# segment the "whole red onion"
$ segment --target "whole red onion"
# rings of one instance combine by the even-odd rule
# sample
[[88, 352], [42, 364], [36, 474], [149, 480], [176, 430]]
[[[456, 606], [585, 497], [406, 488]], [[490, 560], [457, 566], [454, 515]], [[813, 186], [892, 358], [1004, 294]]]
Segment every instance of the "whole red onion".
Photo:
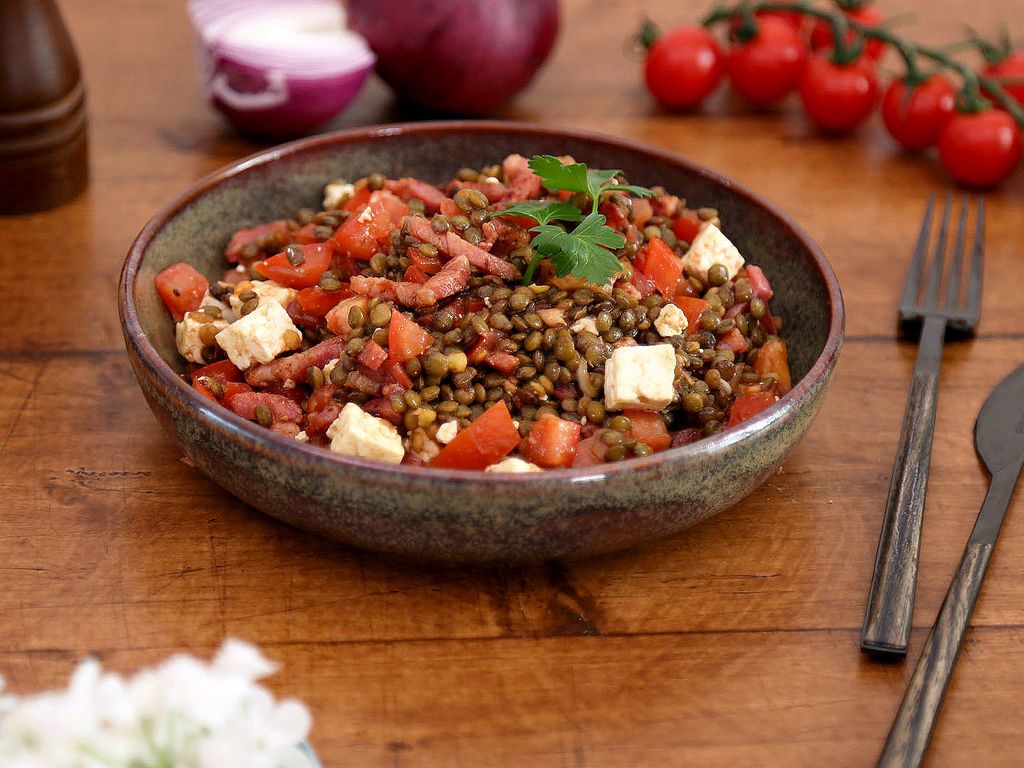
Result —
[[365, 37], [377, 57], [377, 72], [402, 98], [435, 111], [479, 115], [494, 109], [524, 88], [549, 55], [558, 32], [558, 0], [347, 0], [350, 26]]

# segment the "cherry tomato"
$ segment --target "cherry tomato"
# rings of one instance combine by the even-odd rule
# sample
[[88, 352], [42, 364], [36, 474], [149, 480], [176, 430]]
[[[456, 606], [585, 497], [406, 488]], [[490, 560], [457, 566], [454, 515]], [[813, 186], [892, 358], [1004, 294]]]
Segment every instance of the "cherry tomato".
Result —
[[767, 9], [756, 12], [757, 19], [771, 18], [775, 18], [783, 21], [789, 25], [797, 32], [802, 31], [804, 24], [804, 15], [798, 11], [770, 10]]
[[982, 71], [984, 75], [1001, 80], [1001, 84], [1004, 90], [1024, 107], [1024, 50], [1008, 54], [1002, 61], [988, 66]]
[[922, 83], [910, 86], [903, 80], [895, 80], [886, 89], [882, 103], [882, 116], [886, 127], [893, 138], [905, 148], [911, 151], [919, 151], [936, 144], [941, 130], [954, 111], [956, 98], [954, 87], [946, 77], [935, 73]]
[[869, 116], [877, 100], [879, 87], [874, 61], [862, 55], [849, 64], [837, 64], [832, 61], [829, 54], [818, 53], [810, 58], [800, 84], [800, 94], [805, 110], [810, 118], [824, 133], [841, 134], [852, 131]]
[[798, 31], [786, 21], [773, 15], [758, 19], [756, 35], [748, 41], [735, 43], [728, 53], [728, 74], [733, 87], [750, 102], [756, 106], [766, 107], [778, 101], [797, 87], [806, 61], [806, 48]]
[[1021, 155], [1021, 131], [1012, 116], [1002, 110], [989, 109], [979, 112], [953, 114], [942, 130], [939, 140], [939, 153], [943, 164], [956, 181], [967, 187], [981, 188], [993, 186], [1011, 173], [1016, 167]]
[[318, 283], [323, 273], [331, 267], [333, 249], [329, 243], [313, 243], [308, 245], [294, 246], [301, 254], [301, 263], [293, 263], [289, 256], [290, 249], [255, 263], [252, 267], [260, 274], [283, 285], [296, 289], [312, 287]]
[[648, 89], [658, 102], [669, 110], [688, 110], [697, 107], [717, 86], [725, 69], [723, 54], [714, 36], [702, 27], [679, 27], [664, 33], [649, 50], [645, 65], [645, 77]]
[[[812, 50], [817, 51], [834, 48], [831, 24], [823, 19], [817, 20], [811, 30], [810, 41]], [[855, 9], [843, 10], [847, 18], [866, 26], [876, 27], [884, 23], [884, 16], [873, 6], [865, 5]], [[866, 39], [863, 53], [872, 60], [877, 61], [881, 58], [885, 50], [885, 44], [882, 40]], [[851, 42], [856, 38], [856, 32], [851, 29], [847, 35], [847, 42]]]

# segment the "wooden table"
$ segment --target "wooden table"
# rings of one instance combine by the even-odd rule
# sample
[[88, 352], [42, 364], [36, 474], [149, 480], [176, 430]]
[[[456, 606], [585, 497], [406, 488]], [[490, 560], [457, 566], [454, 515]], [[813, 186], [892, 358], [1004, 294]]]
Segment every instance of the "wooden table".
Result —
[[[894, 152], [877, 119], [851, 139], [823, 140], [807, 128], [794, 101], [775, 115], [752, 115], [723, 93], [699, 116], [669, 116], [658, 111], [647, 98], [624, 40], [644, 12], [668, 24], [698, 18], [702, 2], [564, 0], [564, 33], [549, 67], [503, 116], [598, 130], [670, 148], [764, 193], [802, 224], [829, 254], [844, 287], [849, 316], [847, 343], [825, 409], [783, 470], [743, 504], [688, 533], [598, 560], [442, 570], [382, 561], [291, 529], [240, 504], [183, 462], [144, 404], [123, 352], [115, 305], [115, 280], [129, 242], [151, 213], [200, 176], [260, 147], [234, 135], [206, 106], [199, 93], [182, 3], [126, 0], [64, 0], [90, 89], [93, 179], [87, 194], [53, 213], [0, 220], [0, 262], [7, 285], [0, 300], [0, 497], [0, 669], [16, 692], [63, 684], [76, 661], [89, 653], [125, 672], [183, 649], [207, 655], [228, 635], [255, 641], [283, 665], [273, 690], [307, 700], [315, 715], [312, 740], [328, 766], [861, 766], [873, 764], [987, 486], [972, 448], [972, 421], [992, 385], [1024, 359], [1022, 174], [989, 199], [988, 278], [980, 337], [946, 351], [910, 659], [894, 666], [870, 662], [857, 649], [863, 607], [914, 349], [894, 339], [895, 302], [926, 195], [948, 186], [936, 165]], [[1020, 719], [1024, 682], [1024, 511], [1019, 498], [1004, 531], [935, 736], [930, 766], [1018, 766], [1024, 753]], [[961, 2], [883, 2], [889, 14], [917, 9], [923, 17], [910, 26], [929, 42], [956, 39], [967, 10]], [[338, 126], [403, 119], [384, 87], [374, 81]], [[1001, 3], [983, 0], [970, 5], [972, 24], [994, 28]]]

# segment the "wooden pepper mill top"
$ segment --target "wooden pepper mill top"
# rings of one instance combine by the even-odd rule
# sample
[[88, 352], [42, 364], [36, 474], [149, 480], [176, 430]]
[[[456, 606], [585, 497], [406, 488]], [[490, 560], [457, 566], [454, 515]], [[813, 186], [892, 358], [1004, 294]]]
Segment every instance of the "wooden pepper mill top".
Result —
[[88, 177], [88, 165], [85, 94], [75, 50], [54, 0], [0, 0], [0, 214], [24, 213], [49, 209], [73, 198], [85, 187]]

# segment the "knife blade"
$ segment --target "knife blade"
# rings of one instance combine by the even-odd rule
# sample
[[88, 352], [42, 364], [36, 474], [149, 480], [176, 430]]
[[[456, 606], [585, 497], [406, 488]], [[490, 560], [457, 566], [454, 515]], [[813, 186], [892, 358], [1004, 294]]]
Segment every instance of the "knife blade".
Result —
[[1024, 365], [1003, 380], [985, 401], [975, 424], [975, 448], [991, 476], [989, 488], [964, 552], [962, 559], [913, 674], [877, 765], [881, 768], [911, 768], [920, 764], [926, 752], [945, 693], [1004, 518], [1024, 464]]

